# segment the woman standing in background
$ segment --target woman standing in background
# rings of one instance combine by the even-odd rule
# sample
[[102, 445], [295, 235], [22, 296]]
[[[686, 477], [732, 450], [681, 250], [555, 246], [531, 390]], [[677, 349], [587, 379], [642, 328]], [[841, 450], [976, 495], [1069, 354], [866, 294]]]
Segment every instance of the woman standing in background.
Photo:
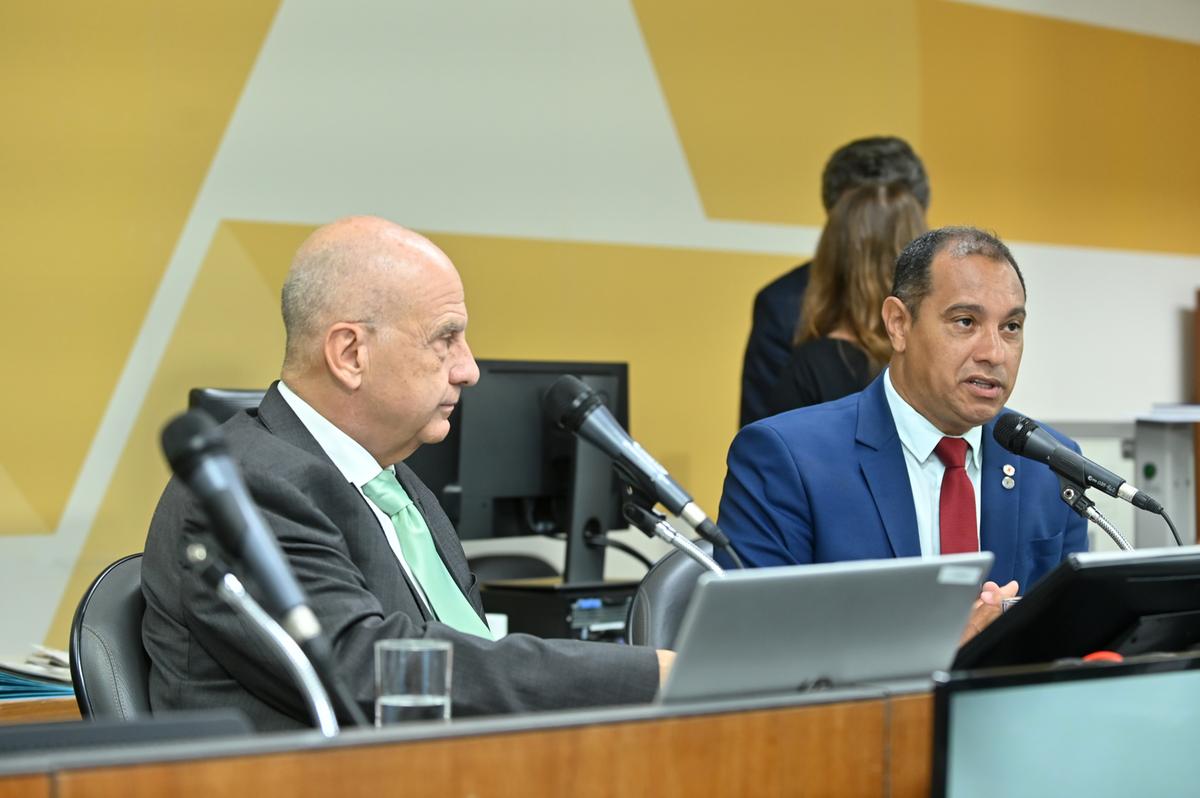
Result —
[[927, 230], [922, 204], [904, 187], [895, 183], [867, 185], [845, 191], [832, 209], [811, 267], [812, 271], [802, 303], [792, 356], [777, 380], [769, 403], [773, 413], [826, 402], [860, 391], [882, 370], [891, 357], [891, 347], [880, 316], [883, 301], [890, 291], [896, 257], [909, 242]]

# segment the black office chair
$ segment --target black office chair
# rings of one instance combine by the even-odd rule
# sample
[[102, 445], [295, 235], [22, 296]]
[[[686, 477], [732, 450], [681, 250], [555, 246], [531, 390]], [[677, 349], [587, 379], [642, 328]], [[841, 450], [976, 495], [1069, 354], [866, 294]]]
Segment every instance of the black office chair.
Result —
[[481, 583], [502, 580], [532, 578], [556, 577], [561, 574], [552, 564], [539, 557], [521, 554], [486, 554], [467, 558], [469, 567]]
[[150, 706], [148, 692], [149, 662], [142, 643], [141, 632], [145, 603], [141, 590], [141, 553], [122, 558], [106, 568], [93, 582], [80, 601], [71, 625], [69, 648], [71, 677], [81, 714], [85, 719], [110, 720], [129, 720], [150, 716]]
[[194, 388], [189, 391], [188, 403], [189, 409], [200, 409], [206, 411], [219, 425], [237, 413], [249, 409], [257, 409], [265, 394], [264, 390], [227, 389], [211, 388]]
[[[630, 644], [670, 649], [674, 645], [683, 616], [698, 579], [706, 569], [679, 550], [674, 550], [663, 557], [653, 566], [640, 583], [630, 604], [626, 626], [626, 639]], [[707, 541], [697, 540], [696, 545], [711, 556], [713, 547]]]

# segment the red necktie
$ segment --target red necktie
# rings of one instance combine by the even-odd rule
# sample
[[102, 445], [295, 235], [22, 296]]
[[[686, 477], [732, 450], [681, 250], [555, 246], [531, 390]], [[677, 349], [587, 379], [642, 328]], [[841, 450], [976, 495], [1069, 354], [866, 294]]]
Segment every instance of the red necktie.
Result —
[[942, 554], [948, 554], [978, 551], [974, 489], [965, 469], [965, 457], [968, 444], [964, 438], [944, 437], [933, 450], [945, 466], [940, 492], [939, 508], [940, 544]]

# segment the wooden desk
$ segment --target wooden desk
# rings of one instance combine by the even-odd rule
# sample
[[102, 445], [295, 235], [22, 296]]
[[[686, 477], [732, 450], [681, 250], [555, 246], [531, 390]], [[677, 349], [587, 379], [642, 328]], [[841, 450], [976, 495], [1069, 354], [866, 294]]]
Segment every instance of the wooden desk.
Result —
[[736, 796], [805, 795], [916, 796], [929, 794], [932, 701], [929, 694], [823, 703], [679, 713], [659, 710], [598, 713], [595, 721], [528, 718], [507, 730], [502, 722], [465, 724], [436, 738], [397, 739], [395, 731], [351, 731], [328, 743], [311, 735], [262, 735], [239, 745], [228, 741], [211, 755], [194, 751], [203, 744], [179, 745], [174, 755], [140, 756], [128, 753], [112, 762], [97, 754], [74, 762], [65, 754], [44, 763], [40, 772], [0, 776], [0, 798], [18, 794], [54, 795], [60, 798], [100, 794], [135, 796], [287, 795], [291, 798], [334, 794], [342, 798], [402, 793], [407, 798], [465, 796]]
[[74, 696], [58, 698], [0, 700], [0, 724], [79, 720], [81, 716]]
[[52, 779], [49, 775], [39, 774], [35, 775], [0, 778], [0, 798], [51, 798]]

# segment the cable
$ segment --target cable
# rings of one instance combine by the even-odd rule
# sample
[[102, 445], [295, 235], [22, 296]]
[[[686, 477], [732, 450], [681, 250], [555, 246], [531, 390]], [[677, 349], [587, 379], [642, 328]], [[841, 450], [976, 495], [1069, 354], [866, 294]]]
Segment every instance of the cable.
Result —
[[1164, 510], [1159, 513], [1164, 519], [1169, 527], [1172, 534], [1178, 546], [1183, 546], [1182, 541], [1175, 526], [1167, 513]]
[[621, 551], [643, 564], [649, 570], [654, 564], [651, 560], [631, 546], [621, 541], [612, 539], [607, 536], [595, 539], [595, 545], [601, 545], [611, 547]]

